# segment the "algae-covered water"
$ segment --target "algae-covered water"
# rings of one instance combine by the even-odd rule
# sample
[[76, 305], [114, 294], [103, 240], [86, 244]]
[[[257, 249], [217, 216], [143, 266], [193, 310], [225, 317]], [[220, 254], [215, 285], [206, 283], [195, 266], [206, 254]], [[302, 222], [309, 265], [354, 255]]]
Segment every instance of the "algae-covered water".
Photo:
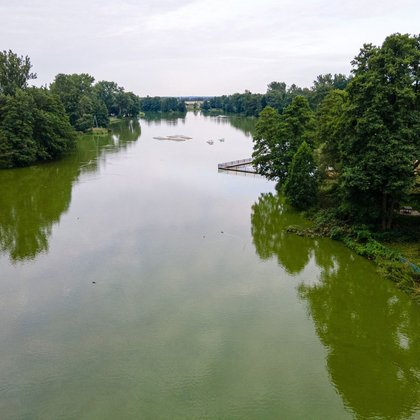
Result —
[[[374, 266], [333, 240], [301, 238], [283, 231], [283, 226], [306, 223], [275, 195], [273, 184], [260, 177], [217, 172], [217, 163], [251, 157], [253, 119], [207, 117], [189, 112], [184, 118], [150, 118], [116, 124], [109, 136], [80, 138], [77, 151], [63, 160], [31, 168], [0, 171], [0, 419], [67, 419], [252, 418], [313, 419], [376, 418], [400, 419], [420, 417], [420, 307], [377, 274]], [[160, 141], [153, 138], [175, 135], [193, 138], [183, 141]]]

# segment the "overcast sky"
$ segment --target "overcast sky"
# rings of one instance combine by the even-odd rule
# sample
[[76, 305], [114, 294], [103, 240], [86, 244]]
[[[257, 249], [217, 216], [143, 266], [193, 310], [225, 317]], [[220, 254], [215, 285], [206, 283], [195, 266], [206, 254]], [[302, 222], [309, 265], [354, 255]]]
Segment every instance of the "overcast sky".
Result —
[[218, 95], [244, 91], [265, 92], [267, 84], [274, 80], [309, 87], [316, 76], [322, 73], [350, 73], [350, 62], [365, 42], [380, 45], [386, 36], [395, 32], [415, 34], [420, 32], [420, 0], [167, 0], [156, 1], [148, 0], [0, 0], [0, 50], [11, 49], [20, 55], [29, 55], [35, 71], [38, 75], [37, 84], [49, 84], [57, 73], [89, 73], [97, 80], [111, 80], [140, 95], [182, 96], [189, 95]]

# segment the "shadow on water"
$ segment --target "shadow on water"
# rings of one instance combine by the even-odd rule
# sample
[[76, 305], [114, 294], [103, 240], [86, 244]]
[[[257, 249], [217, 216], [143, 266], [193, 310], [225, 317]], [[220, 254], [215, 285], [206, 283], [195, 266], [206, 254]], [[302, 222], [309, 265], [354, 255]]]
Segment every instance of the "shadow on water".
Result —
[[83, 136], [78, 140], [77, 149], [72, 154], [61, 160], [31, 167], [0, 171], [0, 252], [9, 254], [10, 261], [15, 262], [34, 259], [38, 254], [48, 251], [48, 241], [52, 231], [52, 227], [60, 221], [61, 215], [67, 211], [70, 205], [73, 185], [77, 182], [81, 174], [96, 172], [99, 167], [99, 162], [109, 153], [115, 153], [127, 149], [130, 143], [139, 138], [141, 133], [138, 121], [130, 120], [114, 125], [112, 133], [107, 136]]
[[390, 418], [394, 419], [411, 418], [420, 410], [420, 316], [418, 305], [397, 290], [391, 282], [379, 278], [370, 262], [354, 255], [339, 243], [326, 239], [301, 238], [283, 231], [285, 226], [299, 223], [297, 215], [289, 211], [280, 198], [271, 194], [262, 194], [252, 208], [251, 219], [253, 241], [258, 255], [265, 260], [274, 257], [287, 272], [295, 276], [302, 272], [309, 262], [313, 261], [315, 281], [306, 281], [303, 276], [299, 279], [298, 290], [299, 297], [306, 303], [308, 311], [314, 322], [317, 335], [327, 351], [326, 362], [331, 382], [341, 397], [346, 407], [358, 418]]

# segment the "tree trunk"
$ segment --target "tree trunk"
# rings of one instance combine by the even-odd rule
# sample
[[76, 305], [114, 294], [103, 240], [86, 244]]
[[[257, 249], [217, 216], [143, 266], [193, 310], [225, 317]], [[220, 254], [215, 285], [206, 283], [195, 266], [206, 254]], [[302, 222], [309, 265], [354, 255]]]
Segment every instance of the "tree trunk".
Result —
[[382, 196], [382, 212], [381, 217], [382, 231], [390, 230], [392, 226], [393, 215], [395, 203], [394, 199], [391, 198], [387, 193], [383, 193]]
[[382, 231], [385, 231], [387, 227], [387, 197], [386, 193], [383, 193], [382, 196], [382, 212], [381, 216], [382, 222]]
[[394, 209], [395, 201], [392, 199], [388, 200], [390, 201], [388, 207], [388, 216], [387, 227], [386, 225], [387, 230], [390, 230], [392, 226], [392, 222], [394, 213]]

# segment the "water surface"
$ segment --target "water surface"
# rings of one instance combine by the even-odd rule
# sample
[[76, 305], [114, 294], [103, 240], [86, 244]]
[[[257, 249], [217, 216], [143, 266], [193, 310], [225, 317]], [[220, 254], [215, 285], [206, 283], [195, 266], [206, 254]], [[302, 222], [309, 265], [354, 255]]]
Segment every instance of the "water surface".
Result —
[[[273, 184], [260, 177], [218, 173], [217, 163], [251, 157], [253, 120], [240, 118], [220, 119], [188, 113], [185, 117], [151, 118], [115, 124], [111, 136], [80, 139], [77, 152], [61, 161], [33, 167], [0, 172], [0, 414], [3, 419], [226, 418], [412, 418], [420, 415], [420, 308], [378, 275], [373, 265], [334, 241], [296, 237], [281, 230], [285, 225], [306, 223], [275, 195]], [[152, 137], [181, 134], [193, 138], [184, 142], [158, 141]]]

